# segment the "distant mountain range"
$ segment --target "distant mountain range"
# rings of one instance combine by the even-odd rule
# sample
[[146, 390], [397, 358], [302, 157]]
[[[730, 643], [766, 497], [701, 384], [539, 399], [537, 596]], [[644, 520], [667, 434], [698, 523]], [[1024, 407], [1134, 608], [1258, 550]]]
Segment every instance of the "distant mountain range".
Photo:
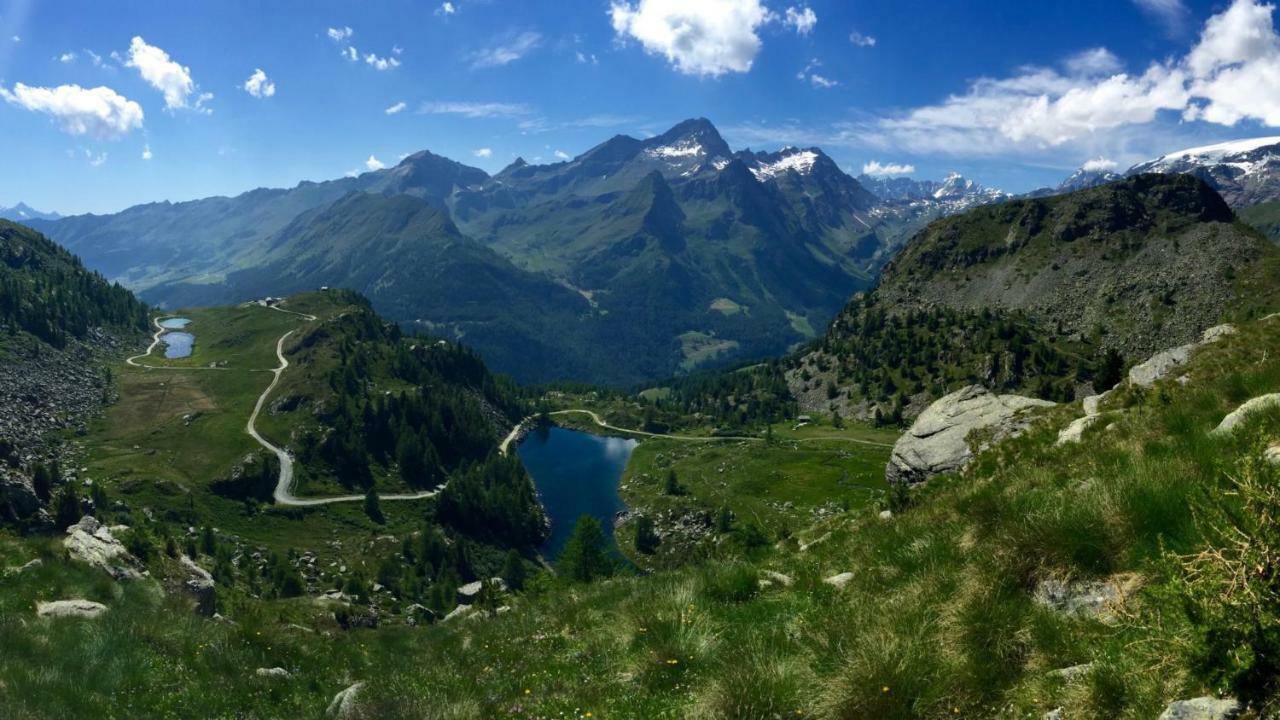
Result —
[[[692, 119], [648, 140], [618, 135], [570, 160], [542, 166], [518, 160], [494, 175], [424, 151], [408, 157], [395, 167], [351, 177], [179, 203], [150, 203], [109, 215], [43, 216], [20, 204], [26, 221], [83, 258], [86, 265], [137, 291], [144, 300], [161, 305], [220, 304], [325, 285], [355, 289], [370, 297], [377, 311], [404, 325], [464, 340], [480, 350], [495, 368], [528, 382], [576, 378], [622, 386], [714, 364], [776, 354], [816, 336], [855, 291], [867, 289], [908, 238], [933, 220], [1015, 197], [954, 174], [939, 181], [847, 175], [819, 148], [785, 148], [777, 152], [734, 151], [706, 119]], [[1186, 172], [1202, 178], [1236, 206], [1280, 196], [1276, 179], [1278, 137], [1173, 153], [1128, 171]], [[1117, 181], [1118, 172], [1082, 169], [1059, 185], [1027, 196], [1049, 196]]]
[[495, 175], [422, 151], [393, 167], [355, 177], [186, 202], [146, 204], [111, 215], [30, 221], [95, 268], [157, 304], [224, 303], [322, 285], [349, 287], [367, 295], [381, 313], [403, 324], [462, 339], [480, 350], [494, 367], [528, 382], [572, 378], [622, 385], [735, 359], [776, 354], [816, 335], [854, 291], [867, 288], [892, 247], [929, 218], [921, 212], [882, 213], [880, 200], [816, 147], [769, 153], [732, 150], [709, 121], [695, 118], [646, 140], [619, 135], [566, 162], [534, 166], [519, 160]]
[[17, 222], [26, 222], [32, 220], [53, 220], [61, 217], [57, 212], [44, 212], [34, 209], [22, 202], [10, 207], [0, 207], [0, 218]]

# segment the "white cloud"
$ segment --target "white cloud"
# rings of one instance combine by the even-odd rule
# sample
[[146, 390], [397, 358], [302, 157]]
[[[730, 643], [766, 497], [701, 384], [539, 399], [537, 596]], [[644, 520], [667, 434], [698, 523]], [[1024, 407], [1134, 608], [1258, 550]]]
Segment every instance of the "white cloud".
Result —
[[64, 132], [74, 136], [86, 135], [114, 140], [142, 127], [144, 114], [139, 104], [124, 97], [107, 87], [83, 88], [77, 85], [64, 85], [52, 88], [30, 87], [18, 82], [11, 91], [0, 85], [0, 97], [9, 103], [31, 111], [44, 113], [54, 118]]
[[594, 54], [587, 54], [580, 51], [576, 51], [575, 56], [577, 62], [583, 64], [598, 64], [598, 57]]
[[564, 160], [568, 160], [572, 158], [567, 152], [558, 149], [554, 151], [554, 155], [557, 159]]
[[492, 157], [493, 152], [491, 148], [485, 147], [484, 148], [480, 148], [473, 151], [473, 155], [478, 158], [488, 158]]
[[95, 153], [88, 149], [83, 150], [87, 162], [92, 167], [99, 167], [107, 162], [108, 156], [108, 152]]
[[873, 160], [863, 165], [862, 174], [879, 177], [887, 177], [907, 175], [914, 173], [916, 169], [914, 165], [909, 164], [888, 162], [889, 163], [883, 163]]
[[74, 51], [69, 51], [58, 56], [57, 60], [64, 64], [69, 64], [74, 62], [78, 56]]
[[141, 154], [141, 159], [150, 161], [153, 157], [153, 154], [149, 144], [145, 144], [143, 150]]
[[[199, 93], [198, 88], [191, 75], [190, 69], [176, 62], [161, 48], [147, 44], [141, 36], [134, 36], [131, 41], [127, 60], [123, 63], [127, 67], [137, 69], [143, 79], [164, 95], [166, 108], [170, 110], [185, 109], [208, 112], [204, 104], [214, 96], [209, 93]], [[191, 102], [193, 94], [196, 101]]]
[[815, 71], [823, 65], [819, 60], [815, 58], [808, 63], [800, 72], [798, 72], [796, 77], [803, 82], [807, 82], [817, 88], [826, 89], [838, 86], [839, 82], [835, 80], [828, 78]]
[[260, 68], [255, 70], [251, 76], [247, 79], [243, 85], [243, 89], [252, 96], [256, 98], [266, 98], [274, 96], [276, 89], [274, 82], [270, 80], [264, 71]]
[[436, 114], [459, 115], [471, 118], [506, 117], [515, 117], [529, 114], [531, 110], [527, 105], [515, 103], [448, 101], [433, 101], [423, 103], [417, 111], [421, 114]]
[[359, 53], [353, 46], [349, 46], [341, 52], [342, 56], [351, 62], [357, 62], [359, 59]]
[[1068, 57], [1064, 62], [1064, 66], [1071, 74], [1085, 77], [1116, 74], [1123, 70], [1123, 65], [1117, 56], [1105, 47], [1097, 47], [1085, 50]]
[[385, 114], [390, 115], [397, 114], [405, 110], [407, 106], [405, 102], [401, 101], [394, 104], [388, 107], [384, 110]]
[[788, 27], [793, 28], [799, 35], [808, 35], [816, 25], [817, 21], [817, 16], [811, 8], [806, 6], [802, 8], [790, 7], [786, 8], [783, 24]]
[[353, 36], [354, 32], [352, 28], [344, 26], [345, 27], [335, 28], [331, 27], [327, 29], [327, 35], [332, 41], [340, 43], [345, 41]]
[[1087, 172], [1113, 172], [1119, 168], [1118, 162], [1108, 158], [1102, 157], [1087, 160], [1080, 168]]
[[379, 57], [371, 53], [365, 56], [365, 62], [372, 67], [379, 71], [384, 71], [398, 67], [402, 64], [397, 58], [392, 56], [384, 57]]
[[458, 8], [451, 2], [446, 1], [441, 4], [439, 8], [434, 12], [438, 15], [442, 15], [446, 16], [455, 14]]
[[374, 155], [370, 155], [364, 164], [367, 170], [371, 171], [375, 171], [383, 169], [386, 167], [384, 163], [378, 159]]
[[634, 5], [628, 0], [616, 0], [611, 4], [610, 15], [613, 28], [619, 39], [631, 38], [639, 42], [648, 53], [662, 55], [679, 72], [691, 75], [717, 77], [730, 72], [744, 73], [749, 71], [762, 45], [757, 30], [774, 16], [757, 0], [703, 0], [699, 2], [684, 0], [640, 0]]
[[869, 36], [855, 30], [850, 32], [849, 40], [852, 44], [858, 47], [873, 47], [877, 44], [877, 40], [874, 36]]
[[1168, 35], [1179, 35], [1184, 31], [1190, 15], [1190, 11], [1181, 0], [1133, 0], [1136, 5], [1146, 14], [1162, 25]]
[[19, 43], [23, 40], [20, 36], [15, 34], [11, 38], [12, 42], [17, 43]]
[[86, 49], [85, 52], [89, 57], [93, 65], [99, 67], [103, 66], [103, 61], [102, 56], [96, 53], [91, 50]]
[[542, 38], [538, 32], [526, 31], [515, 36], [509, 40], [473, 54], [472, 59], [472, 68], [500, 67], [520, 59], [536, 48], [541, 44]]

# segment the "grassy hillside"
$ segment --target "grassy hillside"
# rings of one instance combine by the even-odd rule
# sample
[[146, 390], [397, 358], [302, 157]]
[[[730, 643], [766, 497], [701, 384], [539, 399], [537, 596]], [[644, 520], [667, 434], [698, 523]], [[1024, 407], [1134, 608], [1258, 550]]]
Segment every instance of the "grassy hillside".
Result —
[[1247, 207], [1238, 211], [1240, 218], [1274, 241], [1280, 240], [1280, 201], [1269, 201]]
[[[1057, 430], [1080, 411], [1071, 405], [1052, 409], [1026, 435], [985, 452], [967, 472], [938, 478], [899, 501], [887, 520], [871, 505], [835, 513], [766, 543], [719, 542], [712, 563], [571, 586], [538, 578], [524, 593], [500, 600], [512, 609], [499, 615], [414, 628], [395, 623], [371, 630], [343, 630], [315, 599], [238, 599], [225, 605], [226, 621], [198, 619], [176, 597], [147, 590], [148, 582], [118, 584], [68, 563], [45, 542], [3, 536], [0, 557], [9, 566], [40, 556], [46, 565], [4, 580], [0, 698], [17, 718], [58, 717], [92, 709], [109, 715], [251, 717], [320, 715], [336, 692], [362, 681], [353, 717], [884, 718], [1035, 717], [1060, 706], [1070, 718], [1152, 718], [1172, 700], [1223, 691], [1252, 703], [1257, 718], [1278, 698], [1273, 666], [1276, 578], [1257, 563], [1279, 551], [1273, 528], [1259, 521], [1275, 512], [1280, 475], [1261, 455], [1280, 429], [1280, 410], [1264, 410], [1227, 437], [1209, 434], [1225, 414], [1250, 397], [1280, 389], [1280, 323], [1266, 319], [1197, 352], [1185, 372], [1190, 380], [1113, 393], [1102, 406], [1106, 420], [1085, 434], [1081, 446], [1054, 447]], [[98, 620], [32, 620], [34, 601], [79, 595], [106, 602], [111, 609]], [[1063, 613], [1061, 601], [1085, 586], [1115, 595], [1102, 612]], [[280, 666], [292, 674], [289, 680], [255, 676], [254, 668]], [[823, 581], [847, 572], [842, 588]], [[743, 446], [735, 457], [748, 460], [756, 450]], [[1069, 680], [1054, 671], [1079, 666]]]

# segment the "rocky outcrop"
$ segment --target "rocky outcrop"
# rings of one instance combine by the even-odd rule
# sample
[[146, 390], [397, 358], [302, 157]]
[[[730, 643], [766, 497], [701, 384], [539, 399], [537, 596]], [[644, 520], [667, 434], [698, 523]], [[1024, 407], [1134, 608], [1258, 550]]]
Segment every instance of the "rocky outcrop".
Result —
[[1033, 598], [1036, 603], [1065, 615], [1107, 622], [1113, 621], [1124, 602], [1137, 589], [1138, 577], [1131, 575], [1118, 575], [1102, 579], [1069, 581], [1053, 578], [1041, 581], [1034, 590]]
[[1129, 372], [1129, 382], [1133, 385], [1140, 387], [1150, 387], [1158, 380], [1166, 376], [1174, 370], [1187, 362], [1196, 344], [1187, 344], [1159, 352], [1154, 355], [1146, 361], [1131, 368]]
[[261, 678], [270, 679], [287, 680], [293, 677], [286, 669], [279, 667], [273, 667], [271, 668], [257, 668], [255, 671], [255, 676]]
[[841, 589], [848, 585], [854, 578], [854, 573], [850, 572], [844, 572], [825, 578], [822, 582], [837, 589]]
[[214, 579], [210, 573], [202, 568], [187, 556], [183, 555], [179, 560], [187, 576], [184, 586], [195, 600], [197, 610], [203, 615], [212, 616], [216, 610], [216, 587]]
[[[457, 600], [460, 605], [471, 605], [479, 598], [484, 589], [484, 582], [479, 580], [460, 586], [457, 591]], [[504, 593], [507, 589], [505, 581], [499, 577], [493, 577], [488, 582], [491, 586]]]
[[1240, 703], [1232, 698], [1220, 699], [1209, 697], [1198, 698], [1171, 703], [1161, 714], [1157, 720], [1229, 720], [1236, 717], [1242, 709]]
[[1175, 347], [1156, 353], [1146, 361], [1130, 369], [1129, 376], [1130, 384], [1141, 387], [1149, 387], [1159, 380], [1167, 376], [1190, 359], [1191, 352], [1199, 346], [1214, 343], [1237, 332], [1236, 328], [1229, 324], [1221, 324], [1204, 329], [1199, 341]]
[[928, 407], [895, 444], [886, 471], [887, 481], [911, 483], [923, 481], [935, 475], [962, 469], [973, 457], [968, 435], [975, 431], [985, 431], [991, 441], [1012, 436], [1024, 430], [1028, 425], [1027, 410], [1053, 406], [1052, 402], [1014, 395], [995, 395], [981, 386], [969, 386], [941, 398]]
[[1280, 393], [1274, 393], [1253, 398], [1247, 401], [1226, 416], [1212, 432], [1218, 435], [1224, 435], [1232, 433], [1236, 427], [1246, 420], [1249, 415], [1263, 410], [1280, 406]]
[[83, 599], [72, 599], [47, 602], [38, 602], [36, 608], [38, 617], [59, 618], [73, 617], [82, 618], [95, 618], [107, 611], [108, 607], [100, 603]]
[[142, 576], [136, 569], [136, 560], [119, 541], [114, 538], [110, 529], [104, 526], [93, 516], [85, 516], [78, 523], [67, 528], [67, 536], [64, 540], [64, 546], [73, 558], [105, 571], [116, 579], [137, 579]]
[[326, 710], [326, 717], [332, 718], [336, 720], [354, 720], [357, 716], [359, 707], [358, 702], [359, 695], [364, 687], [364, 682], [357, 682], [336, 694]]

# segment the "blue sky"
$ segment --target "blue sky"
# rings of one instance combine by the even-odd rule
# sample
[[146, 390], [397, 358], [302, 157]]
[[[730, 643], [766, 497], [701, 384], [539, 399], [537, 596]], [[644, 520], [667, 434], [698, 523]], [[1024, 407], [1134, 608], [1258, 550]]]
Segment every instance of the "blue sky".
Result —
[[735, 148], [818, 144], [855, 175], [869, 163], [926, 179], [954, 170], [1014, 192], [1056, 182], [1088, 159], [1118, 167], [1183, 147], [1280, 131], [1280, 46], [1270, 6], [1255, 0], [1204, 3], [1164, 0], [1048, 2], [872, 0], [456, 0], [452, 2], [146, 2], [0, 0], [0, 126], [6, 171], [0, 174], [0, 206], [20, 201], [61, 212], [112, 211], [140, 202], [187, 199], [334, 177], [396, 162], [405, 154], [425, 148], [493, 172], [519, 156], [543, 163], [576, 154], [618, 132], [644, 137], [693, 115], [711, 118]]

